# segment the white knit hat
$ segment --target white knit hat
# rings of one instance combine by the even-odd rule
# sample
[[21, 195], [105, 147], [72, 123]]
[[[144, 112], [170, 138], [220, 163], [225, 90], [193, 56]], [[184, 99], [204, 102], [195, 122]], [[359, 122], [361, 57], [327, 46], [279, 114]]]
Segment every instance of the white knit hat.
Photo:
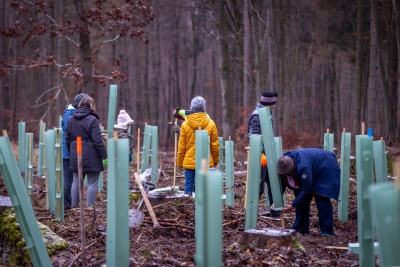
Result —
[[129, 125], [133, 124], [134, 121], [131, 118], [126, 112], [125, 110], [120, 110], [118, 117], [117, 124], [113, 127], [125, 128]]

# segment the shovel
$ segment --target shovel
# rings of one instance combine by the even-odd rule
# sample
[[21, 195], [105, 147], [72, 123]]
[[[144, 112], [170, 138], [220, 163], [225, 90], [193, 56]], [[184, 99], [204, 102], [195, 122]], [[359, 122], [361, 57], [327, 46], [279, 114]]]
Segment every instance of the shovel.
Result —
[[[142, 198], [139, 204], [137, 209], [130, 209], [129, 212], [129, 226], [133, 228], [139, 227], [142, 223], [144, 218], [144, 213], [140, 211], [141, 208], [144, 202], [144, 198]], [[156, 186], [155, 184], [150, 182], [146, 181], [144, 186], [146, 189], [146, 196], [149, 191], [153, 190]]]

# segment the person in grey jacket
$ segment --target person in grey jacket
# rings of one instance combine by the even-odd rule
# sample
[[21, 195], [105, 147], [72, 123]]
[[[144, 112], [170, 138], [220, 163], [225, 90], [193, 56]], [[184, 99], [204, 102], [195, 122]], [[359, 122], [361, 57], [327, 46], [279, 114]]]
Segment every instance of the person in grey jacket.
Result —
[[71, 194], [71, 208], [78, 207], [79, 203], [79, 183], [78, 170], [77, 147], [76, 139], [79, 135], [82, 139], [82, 160], [83, 176], [87, 175], [88, 183], [86, 206], [89, 207], [93, 205], [96, 201], [96, 197], [100, 172], [104, 171], [103, 160], [107, 158], [107, 154], [101, 133], [98, 120], [99, 118], [95, 111], [95, 102], [91, 97], [87, 96], [80, 101], [79, 105], [73, 115], [68, 120], [66, 139], [67, 146], [70, 153], [70, 169], [73, 173], [73, 180]]
[[318, 211], [320, 232], [322, 236], [329, 235], [334, 235], [333, 224], [333, 209], [331, 199], [338, 200], [340, 189], [340, 168], [337, 161], [336, 156], [333, 152], [314, 148], [303, 148], [305, 149], [294, 150], [286, 152], [283, 156], [278, 159], [278, 172], [279, 172], [282, 186], [293, 190], [296, 199], [283, 210], [289, 210], [295, 207], [296, 218], [292, 228], [302, 234], [309, 234], [309, 226], [310, 204], [313, 197]]
[[71, 208], [71, 190], [73, 178], [73, 172], [69, 170], [70, 161], [70, 157], [65, 138], [66, 134], [67, 124], [68, 120], [73, 114], [78, 106], [80, 101], [86, 96], [89, 96], [85, 93], [81, 93], [76, 95], [74, 99], [74, 104], [67, 104], [67, 105], [62, 117], [62, 136], [63, 134], [62, 142], [62, 152], [63, 164], [64, 186], [64, 209], [67, 210]]

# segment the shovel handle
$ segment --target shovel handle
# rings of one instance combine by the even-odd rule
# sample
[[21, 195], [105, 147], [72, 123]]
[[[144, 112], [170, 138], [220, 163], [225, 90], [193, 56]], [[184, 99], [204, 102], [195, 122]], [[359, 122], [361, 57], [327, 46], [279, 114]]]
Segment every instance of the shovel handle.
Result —
[[174, 134], [174, 165], [173, 182], [173, 190], [175, 190], [176, 180], [176, 176], [177, 162], [176, 164], [177, 158], [177, 140], [178, 134], [176, 131]]
[[149, 212], [154, 225], [154, 227], [159, 227], [160, 225], [156, 217], [153, 209], [148, 198], [143, 186], [137, 173], [135, 172], [134, 174], [136, 181], [138, 184], [143, 198], [147, 208]]

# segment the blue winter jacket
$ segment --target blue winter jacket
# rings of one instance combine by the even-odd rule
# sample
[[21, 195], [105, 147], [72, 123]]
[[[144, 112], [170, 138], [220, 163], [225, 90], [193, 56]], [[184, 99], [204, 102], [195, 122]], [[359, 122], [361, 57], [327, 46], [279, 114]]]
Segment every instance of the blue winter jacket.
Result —
[[75, 109], [73, 105], [71, 104], [67, 104], [66, 108], [63, 114], [62, 121], [62, 155], [63, 159], [70, 159], [70, 157], [66, 142], [65, 138], [66, 136], [67, 123], [70, 116], [72, 116], [75, 111]]
[[338, 199], [340, 188], [340, 169], [335, 154], [332, 152], [314, 148], [305, 148], [286, 152], [283, 156], [288, 156], [292, 158], [295, 164], [295, 173], [297, 180], [300, 184], [299, 193], [291, 205], [294, 207], [301, 205], [307, 195], [311, 193], [330, 198]]

